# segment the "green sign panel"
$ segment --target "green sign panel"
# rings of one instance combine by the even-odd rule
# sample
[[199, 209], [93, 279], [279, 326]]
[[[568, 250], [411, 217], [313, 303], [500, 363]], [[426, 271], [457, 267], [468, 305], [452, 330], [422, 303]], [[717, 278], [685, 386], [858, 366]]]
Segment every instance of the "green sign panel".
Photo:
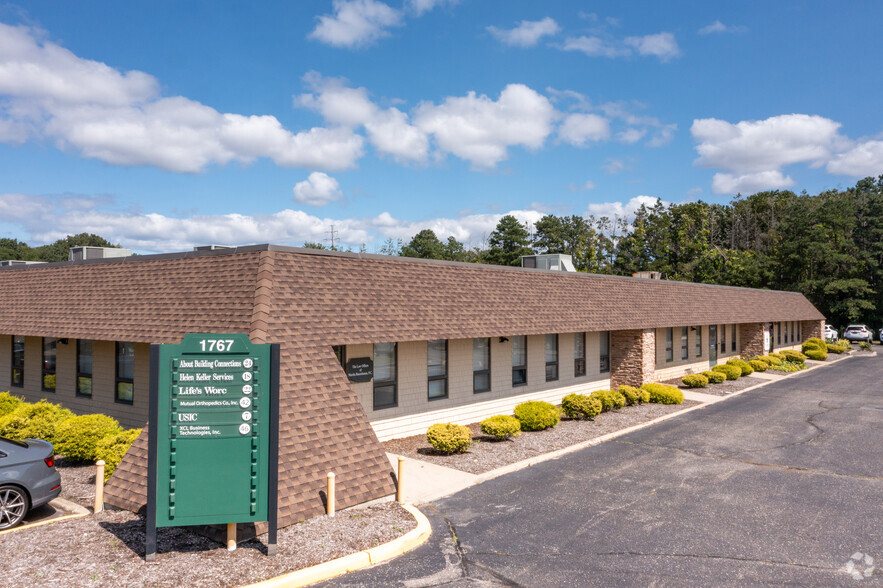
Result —
[[271, 436], [276, 435], [276, 404], [278, 381], [273, 372], [278, 359], [278, 346], [251, 343], [246, 334], [187, 334], [181, 344], [152, 345], [151, 350], [150, 477], [148, 486], [148, 520], [157, 527], [258, 522], [271, 520], [270, 501], [275, 505], [275, 461], [277, 446], [271, 444]]

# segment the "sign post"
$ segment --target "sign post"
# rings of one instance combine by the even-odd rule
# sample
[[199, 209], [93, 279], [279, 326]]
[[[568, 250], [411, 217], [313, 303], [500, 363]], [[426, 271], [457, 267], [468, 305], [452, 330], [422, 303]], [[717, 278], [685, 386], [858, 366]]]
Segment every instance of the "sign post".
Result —
[[156, 527], [227, 524], [269, 521], [268, 555], [276, 554], [278, 457], [278, 384], [279, 344], [252, 344], [246, 334], [187, 334], [181, 344], [151, 345], [147, 510], [146, 561], [154, 561], [156, 556]]

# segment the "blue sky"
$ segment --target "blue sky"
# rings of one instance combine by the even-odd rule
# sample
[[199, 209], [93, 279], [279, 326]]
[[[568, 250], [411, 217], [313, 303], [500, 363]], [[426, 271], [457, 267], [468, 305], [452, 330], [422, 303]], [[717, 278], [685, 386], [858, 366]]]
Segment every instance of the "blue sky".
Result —
[[310, 2], [92, 2], [81, 4], [42, 1], [0, 5], [0, 234], [38, 244], [87, 230], [143, 252], [183, 250], [199, 244], [301, 243], [326, 240], [332, 224], [344, 244], [376, 251], [388, 237], [406, 240], [425, 227], [480, 246], [502, 214], [511, 213], [528, 222], [552, 214], [628, 215], [640, 202], [729, 201], [734, 194], [781, 188], [810, 192], [852, 185], [858, 178], [883, 173], [883, 111], [880, 107], [881, 2], [546, 2], [470, 0], [326, 0]]

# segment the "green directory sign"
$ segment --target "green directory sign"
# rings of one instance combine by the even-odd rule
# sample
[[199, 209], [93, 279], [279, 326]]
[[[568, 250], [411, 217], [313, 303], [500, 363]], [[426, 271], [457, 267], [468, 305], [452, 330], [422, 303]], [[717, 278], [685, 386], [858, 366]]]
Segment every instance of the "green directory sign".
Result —
[[155, 527], [244, 523], [270, 521], [272, 552], [275, 548], [275, 534], [278, 438], [278, 345], [252, 343], [246, 334], [187, 334], [181, 343], [151, 346], [147, 560], [155, 556]]

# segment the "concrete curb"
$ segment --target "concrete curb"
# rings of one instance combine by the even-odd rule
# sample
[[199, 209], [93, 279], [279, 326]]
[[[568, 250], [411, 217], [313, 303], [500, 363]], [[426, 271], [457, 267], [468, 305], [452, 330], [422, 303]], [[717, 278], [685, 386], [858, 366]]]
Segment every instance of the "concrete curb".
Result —
[[91, 511], [81, 506], [63, 498], [57, 497], [48, 503], [57, 509], [69, 513], [61, 516], [46, 519], [8, 529], [0, 532], [0, 536], [7, 534], [53, 523], [89, 515]]
[[431, 526], [428, 519], [414, 506], [407, 504], [401, 504], [417, 520], [417, 527], [404, 535], [385, 544], [345, 556], [320, 564], [249, 585], [244, 588], [297, 588], [333, 578], [347, 573], [368, 567], [394, 558], [416, 548], [426, 542], [431, 534]]

